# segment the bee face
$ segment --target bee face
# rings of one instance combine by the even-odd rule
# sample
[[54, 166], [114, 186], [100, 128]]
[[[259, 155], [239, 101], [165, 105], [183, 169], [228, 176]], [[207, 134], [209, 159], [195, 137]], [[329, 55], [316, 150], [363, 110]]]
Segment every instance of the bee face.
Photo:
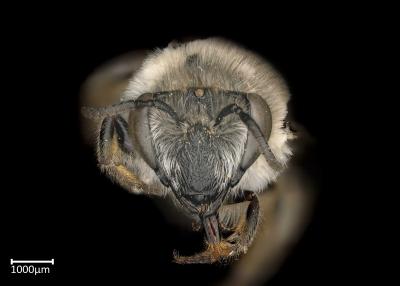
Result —
[[[230, 147], [225, 141], [232, 138], [219, 138], [215, 135], [210, 135], [206, 127], [197, 123], [189, 129], [185, 135], [187, 138], [183, 140], [185, 143], [175, 148], [175, 156], [171, 151], [171, 159], [161, 155], [158, 160], [165, 161], [172, 161], [174, 168], [168, 172], [172, 183], [177, 190], [200, 211], [205, 212], [204, 207], [207, 207], [206, 212], [215, 212], [216, 207], [213, 203], [229, 188], [229, 182], [238, 166], [239, 160], [235, 160], [235, 148]], [[243, 153], [244, 144], [243, 142], [242, 152]], [[233, 160], [235, 164], [230, 164]]]
[[247, 136], [247, 127], [235, 116], [227, 117], [224, 122], [216, 126], [216, 120], [220, 111], [224, 105], [233, 102], [231, 98], [227, 96], [222, 99], [217, 96], [224, 96], [207, 89], [201, 89], [203, 93], [200, 100], [196, 94], [199, 89], [192, 89], [185, 97], [179, 93], [173, 94], [164, 99], [176, 112], [180, 122], [165, 119], [165, 115], [156, 110], [149, 112], [149, 120], [156, 160], [163, 174], [168, 178], [169, 184], [184, 201], [184, 205], [190, 213], [198, 215], [206, 215], [216, 212], [230, 188], [230, 183], [238, 168], [243, 155]]

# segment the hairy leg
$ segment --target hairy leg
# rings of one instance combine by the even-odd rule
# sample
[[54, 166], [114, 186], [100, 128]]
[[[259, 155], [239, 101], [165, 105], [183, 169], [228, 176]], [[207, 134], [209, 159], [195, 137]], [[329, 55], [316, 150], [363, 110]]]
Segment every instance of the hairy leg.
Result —
[[97, 143], [97, 155], [100, 168], [111, 178], [122, 186], [130, 191], [137, 193], [145, 193], [151, 195], [159, 195], [162, 193], [146, 188], [145, 186], [134, 172], [129, 169], [125, 162], [131, 159], [133, 155], [133, 150], [132, 141], [128, 134], [128, 125], [121, 115], [116, 115], [114, 116], [109, 116], [104, 118], [102, 122]]
[[[256, 233], [260, 211], [258, 197], [253, 193], [245, 190], [244, 195], [243, 202], [230, 205], [226, 205], [220, 209], [219, 216], [219, 223], [222, 223], [226, 230], [233, 230], [233, 232], [228, 238], [224, 239], [217, 243], [210, 244], [208, 243], [205, 251], [191, 256], [180, 256], [174, 251], [174, 262], [181, 264], [201, 263], [206, 264], [218, 262], [222, 262], [228, 260], [238, 258], [241, 254], [246, 253], [248, 248], [251, 244]], [[246, 209], [246, 201], [250, 201]]]
[[235, 252], [231, 255], [239, 255], [242, 253], [246, 253], [248, 248], [251, 244], [253, 240], [257, 230], [260, 213], [259, 201], [256, 195], [252, 192], [245, 191], [245, 200], [250, 202], [247, 209], [244, 220], [240, 220], [233, 234], [229, 236], [226, 240], [231, 243], [235, 244]]

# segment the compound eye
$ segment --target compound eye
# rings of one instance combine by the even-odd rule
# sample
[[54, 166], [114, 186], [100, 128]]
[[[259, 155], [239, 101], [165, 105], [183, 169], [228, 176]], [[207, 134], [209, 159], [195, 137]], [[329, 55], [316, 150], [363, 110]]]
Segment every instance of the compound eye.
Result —
[[[157, 166], [155, 157], [153, 147], [151, 140], [151, 134], [148, 119], [148, 115], [149, 107], [145, 107], [130, 113], [129, 119], [130, 123], [130, 126], [133, 126], [132, 139], [133, 137], [135, 147], [144, 160], [151, 168], [157, 172]], [[142, 100], [144, 101], [153, 99], [153, 94], [145, 94], [140, 96], [137, 100]]]
[[[259, 95], [255, 94], [248, 94], [247, 96], [250, 106], [250, 115], [254, 120], [257, 124], [261, 131], [267, 142], [270, 135], [272, 127], [272, 117], [271, 112], [267, 103]], [[241, 169], [245, 171], [253, 164], [261, 153], [259, 150], [259, 145], [255, 137], [248, 131], [248, 139], [246, 143], [245, 149], [245, 153], [243, 155], [242, 161], [240, 165]]]

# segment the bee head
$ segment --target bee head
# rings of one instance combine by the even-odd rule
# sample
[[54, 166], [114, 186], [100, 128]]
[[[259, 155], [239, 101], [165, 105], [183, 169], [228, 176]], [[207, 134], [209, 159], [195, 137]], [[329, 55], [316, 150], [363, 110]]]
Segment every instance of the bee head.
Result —
[[[254, 126], [248, 124], [248, 119], [261, 132], [258, 126], [258, 121], [270, 123], [268, 107], [248, 98], [248, 95], [222, 91], [193, 89], [186, 93], [180, 92], [165, 92], [139, 99], [155, 99], [154, 108], [141, 110], [134, 119], [136, 123], [135, 129], [141, 134], [136, 137], [146, 162], [153, 168], [163, 184], [171, 189], [185, 210], [196, 216], [208, 216], [216, 213], [223, 202], [230, 189], [237, 184], [248, 167], [252, 165], [260, 154], [255, 136], [250, 135], [249, 129]], [[257, 108], [262, 108], [263, 116], [258, 116]], [[255, 122], [249, 115], [261, 117]], [[265, 133], [269, 136], [270, 128], [269, 124]]]

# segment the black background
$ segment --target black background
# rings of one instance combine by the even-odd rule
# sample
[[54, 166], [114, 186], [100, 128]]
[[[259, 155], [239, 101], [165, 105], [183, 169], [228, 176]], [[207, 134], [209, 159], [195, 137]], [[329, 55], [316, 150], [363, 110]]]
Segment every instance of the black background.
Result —
[[[336, 166], [327, 163], [337, 142], [329, 134], [335, 123], [330, 115], [335, 111], [345, 116], [345, 107], [336, 104], [338, 84], [342, 90], [347, 84], [340, 71], [346, 66], [351, 45], [347, 40], [348, 32], [337, 17], [330, 17], [322, 12], [317, 15], [292, 17], [279, 10], [260, 10], [261, 6], [233, 12], [214, 12], [215, 6], [195, 14], [193, 8], [181, 13], [170, 14], [161, 8], [158, 14], [132, 10], [132, 15], [120, 15], [113, 11], [99, 13], [89, 12], [77, 14], [58, 8], [57, 12], [39, 14], [31, 13], [29, 17], [10, 18], [5, 25], [3, 63], [4, 79], [2, 140], [6, 145], [2, 152], [4, 161], [2, 200], [4, 249], [2, 253], [2, 269], [11, 280], [26, 279], [9, 274], [9, 259], [42, 259], [55, 258], [56, 266], [51, 276], [42, 279], [77, 280], [127, 279], [128, 282], [143, 281], [147, 284], [164, 283], [203, 285], [221, 279], [227, 272], [226, 266], [183, 266], [171, 264], [172, 250], [177, 249], [191, 253], [194, 245], [201, 245], [201, 237], [193, 233], [184, 233], [168, 224], [151, 199], [143, 196], [134, 196], [114, 185], [98, 171], [92, 151], [82, 144], [79, 127], [79, 89], [83, 81], [98, 65], [122, 53], [137, 49], [149, 49], [166, 46], [170, 40], [191, 37], [221, 36], [237, 42], [267, 58], [285, 77], [291, 89], [294, 118], [306, 126], [317, 142], [315, 153], [319, 161], [318, 178], [320, 189], [315, 215], [304, 236], [269, 285], [286, 285], [290, 283], [326, 284], [342, 277], [348, 272], [343, 246], [340, 242], [343, 231], [336, 209], [339, 196], [333, 183], [327, 177]], [[36, 280], [40, 277], [27, 277]]]

